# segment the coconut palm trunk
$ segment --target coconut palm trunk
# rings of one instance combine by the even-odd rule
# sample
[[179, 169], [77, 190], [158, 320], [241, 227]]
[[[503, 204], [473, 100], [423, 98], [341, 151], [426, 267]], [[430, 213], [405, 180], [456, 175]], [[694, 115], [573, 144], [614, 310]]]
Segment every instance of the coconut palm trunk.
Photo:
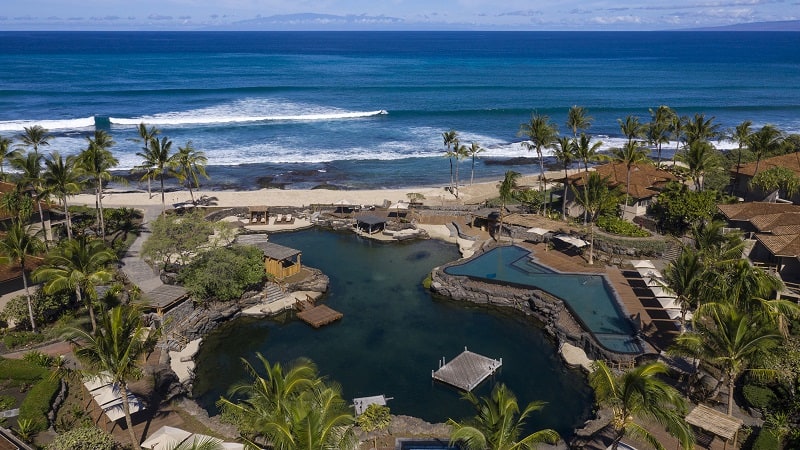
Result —
[[33, 312], [32, 297], [30, 293], [26, 275], [25, 273], [24, 265], [21, 269], [23, 284], [26, 295], [27, 304], [31, 326], [34, 333], [37, 333], [37, 329]]
[[128, 396], [127, 385], [126, 383], [119, 383], [119, 387], [122, 401], [123, 410], [128, 430], [129, 436], [134, 447], [135, 448], [139, 445], [139, 440], [136, 435], [133, 426]]

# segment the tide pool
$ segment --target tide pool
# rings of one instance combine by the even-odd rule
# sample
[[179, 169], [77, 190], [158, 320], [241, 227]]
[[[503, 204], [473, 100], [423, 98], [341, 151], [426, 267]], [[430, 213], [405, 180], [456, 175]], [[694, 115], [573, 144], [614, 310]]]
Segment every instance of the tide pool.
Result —
[[194, 393], [200, 403], [212, 413], [217, 413], [214, 403], [233, 384], [247, 380], [240, 358], [255, 362], [255, 352], [261, 352], [269, 361], [286, 363], [300, 356], [308, 357], [318, 365], [320, 373], [341, 384], [346, 399], [383, 394], [394, 399], [387, 403], [393, 414], [413, 415], [432, 422], [442, 422], [449, 418], [460, 419], [473, 413], [458, 390], [432, 381], [431, 374], [442, 357], [450, 360], [466, 348], [493, 358], [503, 358], [503, 369], [474, 391], [477, 395], [488, 395], [493, 382], [504, 382], [516, 394], [521, 404], [536, 400], [548, 402], [544, 410], [528, 420], [530, 431], [551, 426], [567, 437], [587, 419], [591, 410], [592, 396], [582, 373], [563, 367], [553, 343], [535, 323], [514, 313], [488, 309], [434, 298], [420, 284], [431, 269], [458, 258], [456, 247], [434, 240], [386, 244], [365, 240], [353, 234], [310, 230], [297, 233], [272, 235], [272, 242], [302, 250], [303, 263], [320, 269], [332, 279], [324, 303], [345, 315], [341, 321], [316, 330], [290, 317], [274, 320], [237, 319], [212, 332], [204, 341], [197, 358], [197, 376]]

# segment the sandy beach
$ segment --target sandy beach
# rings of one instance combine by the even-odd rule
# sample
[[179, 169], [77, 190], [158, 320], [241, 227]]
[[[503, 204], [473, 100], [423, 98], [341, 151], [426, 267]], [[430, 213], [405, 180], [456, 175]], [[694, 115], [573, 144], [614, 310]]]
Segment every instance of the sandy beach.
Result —
[[[344, 200], [357, 205], [381, 205], [387, 200], [393, 203], [400, 201], [408, 201], [410, 192], [424, 195], [423, 205], [438, 206], [465, 204], [477, 204], [498, 196], [498, 187], [501, 180], [464, 185], [460, 186], [458, 198], [444, 187], [413, 187], [397, 189], [347, 190], [304, 189], [289, 190], [266, 189], [243, 191], [208, 191], [202, 190], [194, 192], [195, 199], [205, 195], [214, 199], [214, 206], [227, 207], [270, 206], [302, 207], [314, 204], [332, 204]], [[136, 207], [159, 206], [161, 202], [161, 194], [157, 189], [153, 189], [152, 193], [110, 190], [104, 192], [103, 207]], [[168, 208], [191, 200], [188, 190], [165, 192], [165, 201]], [[81, 194], [70, 199], [71, 204], [95, 205], [94, 194]], [[518, 182], [519, 186], [538, 188], [538, 175], [522, 176]], [[562, 171], [545, 172], [548, 179], [563, 177]]]

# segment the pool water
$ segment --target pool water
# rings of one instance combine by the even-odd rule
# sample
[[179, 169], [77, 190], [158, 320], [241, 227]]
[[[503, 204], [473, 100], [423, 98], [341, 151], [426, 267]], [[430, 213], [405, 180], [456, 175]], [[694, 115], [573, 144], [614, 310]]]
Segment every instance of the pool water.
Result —
[[248, 380], [239, 358], [244, 357], [255, 364], [255, 352], [261, 352], [271, 362], [287, 363], [300, 356], [308, 357], [316, 363], [321, 374], [341, 384], [345, 399], [382, 394], [394, 398], [387, 403], [392, 413], [416, 416], [430, 422], [443, 422], [450, 418], [458, 420], [474, 415], [471, 405], [461, 398], [460, 391], [432, 380], [431, 374], [442, 357], [451, 360], [467, 347], [472, 351], [494, 358], [503, 358], [503, 368], [473, 391], [478, 396], [489, 395], [493, 383], [503, 382], [513, 391], [522, 406], [538, 399], [549, 403], [543, 410], [532, 415], [527, 422], [530, 431], [552, 427], [567, 437], [591, 415], [592, 393], [581, 371], [566, 368], [556, 352], [554, 343], [535, 322], [514, 311], [497, 310], [454, 301], [434, 298], [421, 284], [433, 268], [458, 259], [458, 247], [435, 240], [394, 243], [381, 243], [361, 238], [352, 233], [335, 233], [316, 229], [270, 236], [271, 242], [301, 250], [303, 263], [322, 270], [332, 280], [323, 304], [344, 313], [340, 321], [316, 330], [289, 315], [274, 320], [246, 318], [232, 320], [212, 332], [205, 338], [198, 354], [194, 391], [199, 403], [213, 415], [217, 412], [215, 403], [233, 384]]
[[497, 282], [513, 284], [540, 289], [563, 300], [569, 309], [595, 337], [600, 344], [610, 350], [621, 353], [641, 353], [641, 348], [637, 341], [632, 323], [622, 312], [617, 299], [605, 276], [596, 274], [562, 273], [538, 263], [527, 249], [514, 245], [495, 248], [465, 263], [447, 267], [444, 272], [451, 275], [465, 276]]

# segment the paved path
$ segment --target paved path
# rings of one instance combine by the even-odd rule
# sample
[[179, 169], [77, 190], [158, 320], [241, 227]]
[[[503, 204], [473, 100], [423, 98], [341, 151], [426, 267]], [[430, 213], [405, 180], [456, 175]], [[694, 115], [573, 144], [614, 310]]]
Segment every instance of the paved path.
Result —
[[120, 262], [121, 269], [130, 282], [138, 286], [143, 293], [149, 292], [163, 285], [157, 270], [155, 270], [146, 262], [141, 258], [141, 250], [144, 243], [148, 238], [150, 234], [149, 223], [157, 218], [160, 213], [160, 207], [145, 207], [141, 209], [143, 216], [142, 231], [130, 247]]

